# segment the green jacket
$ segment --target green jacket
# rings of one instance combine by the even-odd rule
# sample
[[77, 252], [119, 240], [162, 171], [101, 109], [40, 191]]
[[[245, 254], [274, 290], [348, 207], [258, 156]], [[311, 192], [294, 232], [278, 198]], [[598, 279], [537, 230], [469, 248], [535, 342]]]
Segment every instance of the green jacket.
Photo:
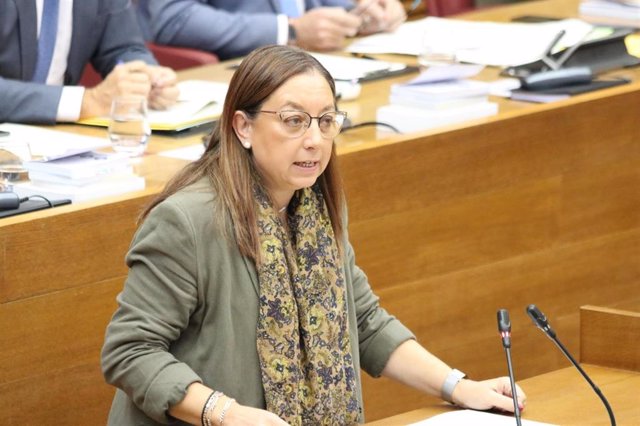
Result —
[[[123, 290], [117, 299], [119, 305], [107, 329], [102, 355], [102, 367], [107, 382], [118, 387], [109, 416], [109, 425], [185, 424], [168, 415], [168, 407], [182, 400], [188, 385], [197, 380], [236, 399], [240, 404], [263, 408], [265, 404], [256, 346], [256, 327], [259, 307], [257, 274], [253, 262], [240, 254], [237, 246], [226, 241], [213, 220], [214, 195], [209, 184], [202, 181], [181, 191], [155, 207], [136, 233], [126, 260], [130, 270]], [[345, 273], [351, 346], [356, 370], [362, 368], [375, 378], [380, 375], [389, 357], [398, 345], [413, 337], [410, 331], [378, 305], [378, 299], [372, 292], [365, 275], [356, 265], [353, 250], [345, 235]], [[358, 399], [362, 408], [361, 378], [357, 375]], [[361, 408], [360, 421], [365, 421]]]

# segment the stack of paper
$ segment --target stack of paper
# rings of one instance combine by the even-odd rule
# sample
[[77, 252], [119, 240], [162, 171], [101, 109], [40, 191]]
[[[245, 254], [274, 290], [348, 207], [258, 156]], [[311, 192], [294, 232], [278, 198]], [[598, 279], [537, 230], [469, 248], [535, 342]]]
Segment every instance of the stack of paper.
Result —
[[145, 179], [135, 175], [129, 159], [126, 155], [114, 153], [104, 153], [91, 151], [63, 158], [47, 161], [29, 161], [23, 163], [24, 168], [28, 170], [30, 182], [14, 185], [14, 190], [22, 197], [39, 195], [51, 200], [68, 199], [74, 202], [86, 201], [131, 191], [145, 189]]
[[429, 68], [417, 78], [405, 84], [391, 86], [390, 104], [379, 108], [377, 112], [377, 121], [388, 124], [403, 132], [413, 132], [496, 114], [498, 110], [497, 104], [488, 101], [490, 87], [488, 83], [462, 78], [451, 78], [477, 73], [482, 67], [465, 65], [446, 66]]
[[583, 0], [580, 4], [579, 10], [582, 17], [591, 21], [601, 23], [621, 25], [640, 28], [640, 1], [632, 0]]
[[76, 154], [90, 151], [109, 146], [110, 144], [105, 134], [102, 138], [87, 136], [74, 133], [48, 129], [41, 126], [33, 126], [11, 123], [0, 124], [0, 130], [9, 134], [2, 139], [13, 144], [20, 144], [24, 146], [23, 153], [18, 154], [23, 161], [34, 160], [39, 160], [43, 161], [66, 157]]

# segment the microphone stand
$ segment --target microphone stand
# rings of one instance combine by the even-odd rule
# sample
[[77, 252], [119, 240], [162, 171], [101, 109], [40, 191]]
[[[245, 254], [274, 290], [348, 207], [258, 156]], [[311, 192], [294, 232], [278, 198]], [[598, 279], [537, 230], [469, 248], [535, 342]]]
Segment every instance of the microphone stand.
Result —
[[510, 347], [511, 347], [510, 334], [511, 326], [508, 312], [504, 309], [498, 310], [498, 326], [502, 339], [502, 343], [505, 351], [511, 388], [514, 407], [514, 417], [515, 417], [517, 426], [521, 426], [521, 415], [518, 403], [516, 387], [513, 371]]
[[548, 322], [545, 315], [534, 305], [529, 305], [526, 309], [526, 311], [536, 326], [542, 330], [545, 335], [551, 339], [554, 343], [580, 373], [589, 384], [604, 404], [609, 416], [611, 425], [616, 426], [615, 418], [611, 407], [607, 399], [598, 387], [590, 378], [557, 337], [555, 332], [551, 327]]
[[551, 333], [545, 332], [545, 333], [556, 345], [561, 351], [577, 369], [584, 378], [590, 385], [599, 397], [605, 406], [609, 416], [611, 425], [616, 426], [615, 418], [611, 407], [608, 401], [596, 384], [589, 377], [579, 364], [568, 351], [564, 345], [557, 339], [555, 333]]

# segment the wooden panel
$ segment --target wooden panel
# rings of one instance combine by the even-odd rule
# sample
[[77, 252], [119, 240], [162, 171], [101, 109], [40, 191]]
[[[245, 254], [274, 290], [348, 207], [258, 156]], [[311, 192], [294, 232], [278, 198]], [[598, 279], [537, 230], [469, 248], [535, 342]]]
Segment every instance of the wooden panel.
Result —
[[350, 226], [351, 241], [356, 249], [358, 263], [362, 265], [377, 291], [399, 283], [461, 270], [544, 249], [552, 245], [557, 236], [556, 219], [559, 208], [561, 187], [559, 178], [525, 183], [502, 190], [452, 199], [432, 206], [401, 211], [375, 219], [356, 222]]
[[[0, 365], [12, 367], [0, 369], [0, 384], [31, 378], [35, 378], [50, 372], [86, 364], [93, 364], [99, 371], [99, 355], [103, 342], [105, 329], [116, 307], [115, 297], [122, 287], [124, 276], [112, 280], [74, 288], [9, 303], [0, 304], [0, 341]], [[4, 400], [7, 395], [0, 394], [0, 400]]]
[[95, 361], [91, 361], [78, 366], [62, 370], [56, 370], [42, 375], [8, 383], [0, 384], [0, 409], [2, 413], [2, 424], [9, 426], [42, 425], [70, 426], [87, 425], [105, 425], [115, 389], [105, 383]]
[[[637, 113], [640, 109], [640, 98], [631, 92], [594, 101], [586, 101], [567, 108], [538, 110], [523, 116], [519, 114], [493, 121], [434, 134], [429, 137], [408, 137], [400, 143], [391, 143], [371, 149], [345, 150], [339, 158], [351, 211], [350, 220], [355, 222], [409, 209], [419, 208], [452, 198], [500, 189], [517, 182], [548, 178], [603, 165], [640, 159], [640, 130], [637, 125]], [[616, 131], [611, 133], [610, 120], [616, 120]], [[574, 119], [577, 116], [591, 117], [587, 121]]]
[[15, 425], [34, 424], [50, 424], [53, 418], [58, 425], [105, 424], [107, 415], [115, 389], [105, 383], [100, 366], [100, 355], [105, 329], [116, 307], [115, 297], [122, 287], [124, 276], [112, 280], [74, 288], [8, 303], [0, 304], [0, 366], [0, 410], [3, 414], [3, 424]]
[[596, 306], [583, 306], [580, 310], [580, 358], [581, 362], [637, 371], [640, 371], [640, 311], [635, 312]]
[[23, 222], [3, 229], [1, 243], [9, 261], [0, 265], [3, 274], [0, 283], [0, 302], [5, 302], [109, 279], [126, 274], [124, 257], [136, 227], [136, 219], [142, 207], [149, 199], [143, 198], [81, 210], [65, 215], [57, 215], [46, 221]]
[[[607, 164], [582, 171], [564, 174], [563, 179], [562, 209], [559, 215], [560, 240], [565, 241], [586, 239], [640, 227], [640, 155], [629, 151], [630, 159], [613, 161]], [[640, 147], [640, 143], [636, 142], [636, 146]]]

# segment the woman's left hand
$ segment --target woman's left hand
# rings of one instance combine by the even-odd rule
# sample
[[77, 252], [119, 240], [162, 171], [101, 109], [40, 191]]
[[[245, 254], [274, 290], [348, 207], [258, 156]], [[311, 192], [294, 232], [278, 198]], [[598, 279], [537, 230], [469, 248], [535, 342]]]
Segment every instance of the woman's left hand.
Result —
[[[514, 412], [514, 407], [509, 377], [501, 377], [482, 381], [461, 380], [455, 388], [452, 395], [455, 404], [462, 407], [480, 410], [497, 409], [509, 412]], [[522, 412], [526, 404], [526, 395], [520, 387], [516, 383], [516, 390], [519, 407]]]

